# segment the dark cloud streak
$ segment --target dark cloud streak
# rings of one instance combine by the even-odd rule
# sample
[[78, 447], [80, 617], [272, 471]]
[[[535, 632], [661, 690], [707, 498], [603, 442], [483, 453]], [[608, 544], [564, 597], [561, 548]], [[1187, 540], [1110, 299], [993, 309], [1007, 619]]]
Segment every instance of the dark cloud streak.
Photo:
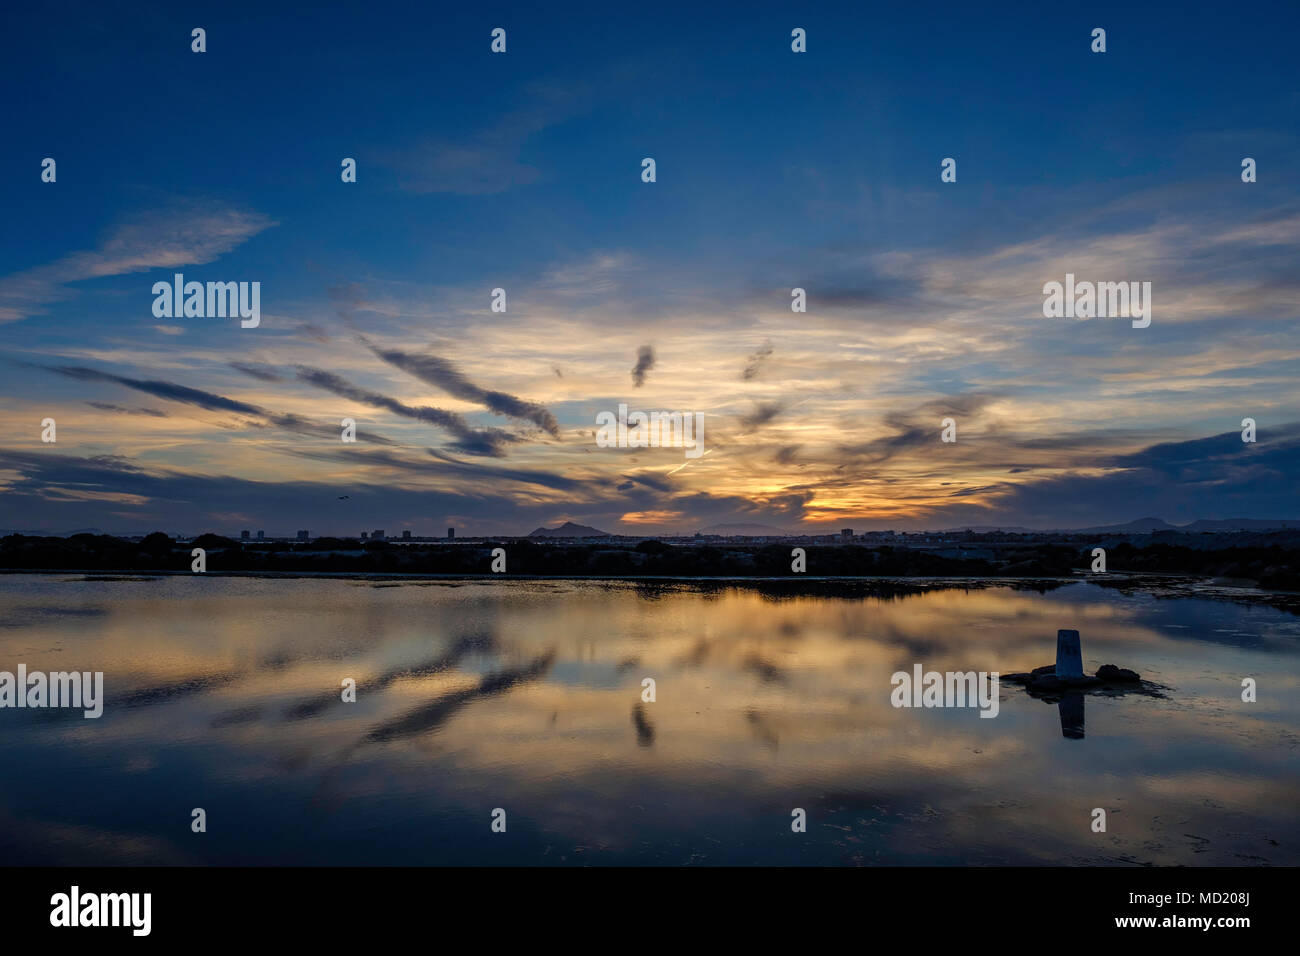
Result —
[[631, 373], [634, 387], [641, 387], [644, 383], [646, 374], [655, 367], [656, 359], [652, 345], [645, 345], [638, 348], [637, 359]]
[[[297, 415], [274, 412], [253, 404], [225, 397], [217, 394], [162, 380], [146, 380], [117, 375], [79, 366], [34, 366], [29, 367], [44, 369], [80, 381], [102, 382], [115, 384], [161, 398], [211, 411], [231, 412], [248, 417], [253, 425], [261, 427], [272, 426], [288, 431], [320, 438], [338, 440], [340, 433], [335, 427], [316, 425]], [[391, 440], [379, 434], [358, 431], [357, 438], [378, 444], [391, 445]]]
[[504, 457], [504, 446], [519, 441], [518, 437], [499, 429], [478, 430], [471, 427], [463, 417], [456, 413], [430, 406], [412, 406], [390, 397], [356, 385], [331, 372], [300, 365], [296, 367], [298, 378], [302, 381], [346, 398], [444, 429], [457, 438], [456, 447], [466, 453], [494, 457]]
[[534, 424], [552, 436], [559, 437], [559, 427], [555, 416], [544, 406], [500, 391], [485, 389], [470, 381], [450, 362], [436, 355], [412, 353], [397, 349], [385, 349], [366, 343], [373, 353], [387, 363], [458, 398], [480, 404], [497, 414]]

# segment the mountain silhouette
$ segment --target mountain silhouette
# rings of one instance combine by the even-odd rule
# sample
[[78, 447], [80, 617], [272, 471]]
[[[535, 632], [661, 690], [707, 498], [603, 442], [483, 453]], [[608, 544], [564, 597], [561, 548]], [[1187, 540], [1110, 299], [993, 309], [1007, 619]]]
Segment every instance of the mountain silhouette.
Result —
[[570, 522], [566, 522], [559, 527], [552, 529], [540, 527], [531, 532], [527, 537], [537, 537], [541, 538], [552, 537], [606, 537], [610, 533], [591, 527]]

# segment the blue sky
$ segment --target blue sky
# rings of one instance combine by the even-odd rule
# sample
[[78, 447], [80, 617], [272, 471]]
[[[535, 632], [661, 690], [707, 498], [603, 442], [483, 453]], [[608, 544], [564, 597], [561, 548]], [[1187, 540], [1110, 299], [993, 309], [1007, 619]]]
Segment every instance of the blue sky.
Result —
[[[1295, 5], [1278, 3], [1242, 8], [1205, 5], [916, 5], [868, 11], [855, 4], [532, 8], [373, 4], [292, 15], [245, 4], [27, 7], [10, 12], [0, 71], [8, 97], [0, 165], [4, 260], [0, 264], [0, 411], [13, 423], [0, 450], [0, 528], [358, 530], [375, 526], [510, 533], [569, 518], [617, 530], [676, 531], [741, 520], [792, 528], [1098, 524], [1141, 517], [1294, 517], [1300, 216]], [[710, 455], [683, 468], [681, 449], [597, 449], [591, 435], [596, 413], [618, 405], [705, 413]], [[1070, 271], [1096, 281], [1152, 281], [1153, 324], [1042, 318], [1042, 284]], [[192, 280], [261, 282], [263, 323], [255, 330], [219, 318], [155, 319], [150, 286], [179, 270]], [[1246, 415], [1260, 422], [1257, 445], [1225, 444], [1171, 473], [1159, 448], [1235, 434]], [[411, 408], [437, 408], [465, 421], [460, 440], [423, 418], [357, 398], [359, 389]], [[326, 436], [345, 415], [386, 441], [344, 447]], [[420, 379], [380, 357], [389, 351], [438, 358], [440, 372]], [[491, 392], [552, 413], [557, 431], [502, 412]], [[464, 429], [512, 436], [500, 455], [465, 454]], [[656, 359], [641, 387], [628, 374], [645, 346]], [[940, 418], [959, 420], [956, 446], [938, 445]], [[182, 401], [163, 382], [227, 400]], [[488, 311], [490, 289], [508, 292], [508, 314]], [[794, 286], [808, 289], [809, 312], [789, 312]], [[39, 421], [56, 418], [59, 442], [41, 443]], [[1241, 183], [1242, 157], [1257, 159], [1259, 182]], [[491, 54], [489, 32], [505, 27], [508, 53]], [[358, 182], [340, 182], [341, 158], [358, 160]], [[939, 182], [942, 158], [957, 159], [957, 183]], [[808, 53], [790, 52], [792, 28], [807, 29]], [[190, 52], [191, 28], [207, 30], [207, 53]], [[657, 183], [640, 182], [642, 157], [656, 158]], [[57, 183], [39, 181], [44, 156], [57, 159]], [[1092, 28], [1107, 29], [1107, 53], [1090, 52]], [[322, 386], [322, 370], [348, 383], [348, 394]]]

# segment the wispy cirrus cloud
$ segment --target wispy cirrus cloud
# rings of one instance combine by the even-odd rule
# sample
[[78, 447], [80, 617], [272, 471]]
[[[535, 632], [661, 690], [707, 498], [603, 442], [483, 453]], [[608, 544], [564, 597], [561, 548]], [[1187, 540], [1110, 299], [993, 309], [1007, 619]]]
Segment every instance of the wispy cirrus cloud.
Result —
[[72, 252], [56, 260], [0, 278], [0, 323], [17, 321], [45, 312], [48, 305], [74, 294], [70, 286], [83, 281], [160, 269], [178, 268], [210, 262], [277, 223], [259, 213], [230, 208], [213, 211], [186, 203], [165, 211], [156, 211], [139, 216], [115, 228], [96, 249]]
[[429, 138], [410, 146], [381, 153], [378, 160], [395, 171], [400, 188], [417, 194], [448, 193], [467, 195], [490, 195], [535, 182], [542, 177], [539, 169], [520, 160], [521, 150], [530, 137], [546, 128], [580, 114], [586, 109], [589, 98], [585, 88], [536, 85], [519, 94], [528, 104], [506, 114], [465, 139]]

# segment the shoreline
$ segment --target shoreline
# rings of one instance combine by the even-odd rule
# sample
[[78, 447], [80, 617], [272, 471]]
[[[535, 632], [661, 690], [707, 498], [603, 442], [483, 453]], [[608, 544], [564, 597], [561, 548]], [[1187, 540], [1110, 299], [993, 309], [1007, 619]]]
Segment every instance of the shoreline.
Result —
[[903, 595], [938, 590], [1003, 588], [1052, 590], [1073, 584], [1090, 584], [1127, 593], [1142, 593], [1165, 599], [1192, 598], [1273, 607], [1300, 615], [1300, 592], [1213, 583], [1215, 579], [1174, 572], [1110, 572], [1099, 574], [1082, 571], [1073, 576], [904, 576], [796, 575], [774, 576], [752, 575], [587, 575], [561, 574], [461, 573], [270, 570], [193, 572], [176, 570], [100, 569], [1, 569], [0, 575], [65, 576], [81, 582], [143, 581], [197, 577], [281, 580], [332, 580], [400, 584], [448, 584], [514, 582], [565, 582], [638, 585], [752, 587], [788, 596], [823, 595], [839, 590], [850, 596]]

